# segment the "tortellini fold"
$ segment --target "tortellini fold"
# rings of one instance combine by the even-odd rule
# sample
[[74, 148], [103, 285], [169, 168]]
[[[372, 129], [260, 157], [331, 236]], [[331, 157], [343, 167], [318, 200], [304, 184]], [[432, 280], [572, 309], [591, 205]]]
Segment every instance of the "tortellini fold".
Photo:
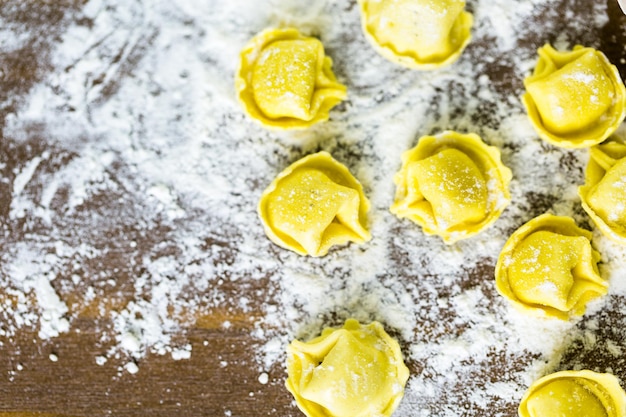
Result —
[[582, 206], [602, 233], [618, 243], [626, 244], [626, 144], [615, 136], [607, 141], [591, 148], [589, 161], [587, 166], [585, 178], [585, 185], [580, 187], [578, 191], [581, 198]]
[[593, 146], [607, 139], [619, 126], [626, 115], [626, 89], [615, 66], [611, 64], [603, 53], [592, 48], [577, 46], [571, 51], [560, 52], [547, 44], [538, 50], [539, 57], [534, 73], [523, 81], [527, 92], [521, 97], [532, 124], [541, 138], [557, 146], [569, 148], [577, 148]]
[[236, 79], [236, 87], [239, 99], [250, 116], [265, 126], [281, 129], [290, 129], [305, 128], [329, 118], [329, 110], [346, 98], [346, 87], [337, 81], [332, 70], [332, 59], [325, 54], [323, 45], [318, 39], [301, 35], [295, 28], [268, 29], [255, 36], [241, 52], [241, 59]]
[[544, 214], [528, 222], [513, 233], [504, 246], [497, 261], [495, 274], [497, 291], [520, 310], [539, 316], [558, 318], [564, 320], [583, 314], [588, 302], [607, 293], [608, 284], [599, 274], [597, 266], [601, 255], [591, 247], [592, 233], [577, 226], [571, 217]]
[[391, 416], [403, 397], [405, 385], [409, 376], [409, 371], [404, 363], [398, 342], [387, 334], [379, 321], [364, 325], [353, 319], [348, 319], [342, 328], [326, 328], [320, 336], [308, 342], [294, 341], [287, 348], [287, 365], [288, 377], [286, 383], [287, 388], [293, 395], [300, 410], [309, 417], [368, 417], [375, 416], [386, 417]]
[[258, 211], [268, 237], [278, 245], [302, 255], [321, 256], [326, 254], [331, 246], [344, 244], [349, 242], [362, 243], [372, 238], [366, 227], [369, 202], [364, 194], [362, 187], [346, 167], [337, 161], [328, 152], [320, 152], [305, 157], [294, 163], [282, 172], [263, 193], [258, 206]]
[[395, 201], [390, 209], [397, 217], [410, 219], [422, 227], [425, 233], [439, 235], [449, 244], [477, 234], [496, 220], [510, 201], [508, 187], [513, 173], [500, 161], [500, 153], [498, 149], [487, 145], [475, 134], [460, 134], [449, 130], [437, 136], [425, 136], [419, 139], [417, 146], [402, 155], [402, 169], [393, 177], [397, 187]]
[[465, 11], [465, 0], [359, 0], [361, 12], [362, 27], [366, 37], [379, 53], [390, 60], [410, 68], [423, 69], [431, 69], [450, 64], [457, 60], [471, 39], [472, 15]]
[[610, 374], [598, 373], [588, 370], [580, 371], [563, 371], [554, 373], [541, 378], [532, 384], [525, 394], [521, 401], [518, 411], [520, 417], [542, 417], [546, 416], [577, 417], [581, 416], [590, 417], [626, 417], [626, 394], [620, 385], [616, 377]]

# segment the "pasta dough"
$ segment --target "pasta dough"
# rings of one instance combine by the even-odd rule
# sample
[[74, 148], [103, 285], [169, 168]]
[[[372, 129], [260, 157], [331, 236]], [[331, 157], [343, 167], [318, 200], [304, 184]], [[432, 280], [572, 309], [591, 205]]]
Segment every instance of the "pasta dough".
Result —
[[578, 227], [572, 218], [545, 214], [530, 221], [518, 229], [507, 241], [498, 259], [495, 273], [497, 290], [515, 306], [523, 311], [542, 316], [555, 317], [564, 320], [584, 313], [587, 302], [607, 293], [608, 283], [599, 276], [597, 265], [601, 255], [591, 247], [592, 233]]
[[591, 417], [626, 417], [626, 395], [621, 387], [617, 378], [610, 374], [598, 373], [588, 370], [580, 371], [561, 371], [544, 377], [534, 382], [525, 394], [519, 406], [519, 417], [540, 417], [547, 416], [576, 417], [580, 416]]
[[322, 43], [317, 39], [301, 35], [295, 28], [286, 29], [268, 29], [255, 36], [241, 52], [241, 60], [236, 79], [236, 87], [239, 98], [248, 114], [265, 126], [282, 129], [305, 128], [318, 122], [328, 120], [330, 109], [346, 98], [346, 87], [337, 82], [332, 70], [332, 60], [325, 55]]
[[494, 147], [488, 146], [475, 134], [463, 135], [449, 130], [437, 136], [427, 136], [420, 138], [416, 147], [404, 153], [402, 157], [403, 164], [401, 169], [394, 178], [397, 188], [395, 201], [390, 209], [397, 217], [410, 219], [421, 226], [426, 234], [435, 234], [441, 236], [446, 243], [452, 243], [477, 234], [496, 220], [510, 201], [508, 186], [512, 177], [511, 171], [501, 163], [499, 151]]
[[615, 241], [622, 244], [626, 244], [626, 144], [620, 139], [614, 137], [601, 144], [591, 148], [589, 161], [587, 167], [585, 185], [579, 188], [579, 193], [583, 207], [603, 234]]
[[466, 0], [360, 0], [362, 28], [368, 40], [385, 58], [411, 68], [431, 69], [450, 64], [458, 58], [471, 39], [472, 15], [464, 10]]
[[335, 160], [325, 151], [308, 156], [296, 162], [283, 171], [262, 194], [258, 210], [267, 235], [274, 243], [303, 255], [322, 256], [326, 254], [331, 246], [351, 242], [361, 243], [370, 240], [371, 236], [366, 227], [366, 215], [369, 208], [369, 203], [363, 192], [362, 186], [352, 175], [346, 167]]
[[626, 89], [617, 70], [599, 50], [577, 46], [571, 51], [559, 52], [547, 44], [538, 50], [539, 59], [533, 74], [524, 80], [526, 91], [522, 98], [532, 123], [541, 138], [555, 145], [570, 148], [588, 147], [604, 141], [618, 128], [626, 115]]
[[287, 364], [288, 377], [286, 383], [287, 388], [293, 395], [299, 408], [309, 417], [352, 417], [391, 416], [403, 397], [404, 388], [409, 376], [409, 370], [404, 364], [398, 343], [386, 333], [381, 324], [376, 321], [364, 326], [354, 319], [348, 319], [342, 328], [326, 328], [320, 336], [308, 342], [293, 341], [287, 348], [288, 359]]

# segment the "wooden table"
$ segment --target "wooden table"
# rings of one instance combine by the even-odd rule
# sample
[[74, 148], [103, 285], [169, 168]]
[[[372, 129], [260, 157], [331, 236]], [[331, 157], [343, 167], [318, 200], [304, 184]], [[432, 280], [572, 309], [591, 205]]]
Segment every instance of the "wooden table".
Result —
[[[64, 293], [73, 318], [70, 331], [45, 341], [38, 337], [36, 328], [25, 327], [9, 337], [0, 337], [0, 417], [105, 416], [279, 416], [300, 415], [284, 387], [285, 371], [282, 363], [263, 371], [254, 359], [258, 341], [250, 334], [255, 330], [254, 322], [264, 314], [258, 305], [271, 296], [272, 284], [268, 278], [247, 284], [244, 290], [228, 283], [222, 289], [229, 299], [247, 295], [252, 301], [250, 310], [244, 312], [228, 302], [198, 311], [194, 327], [179, 329], [192, 347], [191, 359], [173, 361], [170, 355], [148, 354], [138, 360], [139, 371], [133, 375], [123, 369], [128, 357], [112, 357], [100, 367], [95, 359], [103, 353], [102, 333], [111, 330], [112, 323], [103, 321], [94, 305], [72, 304], [71, 291]], [[2, 0], [0, 4], [0, 17], [9, 22], [37, 27], [19, 50], [4, 55], [0, 50], [0, 130], [5, 127], [9, 115], [21, 107], [31, 88], [51, 71], [58, 71], [49, 60], [49, 49], [84, 4], [83, 0], [44, 1], [38, 0]], [[132, 222], [121, 221], [117, 226], [91, 236], [106, 250], [106, 256], [83, 264], [84, 271], [94, 273], [74, 289], [82, 292], [80, 285], [98, 285], [97, 270], [118, 271], [110, 301], [111, 310], [124, 305], [133, 296], [131, 280], [139, 272], [133, 259], [160, 239], [167, 239], [168, 229], [155, 224], [148, 234]], [[8, 180], [0, 182], [0, 254], [19, 242], [27, 241], [31, 226], [24, 221], [9, 220], [9, 214], [15, 167], [19, 167], [47, 146], [47, 133], [34, 126], [29, 134], [34, 138], [25, 144], [0, 135], [0, 177]], [[626, 17], [622, 16], [615, 1], [607, 0], [610, 22], [602, 31], [600, 47], [619, 68], [622, 77], [626, 76]], [[105, 204], [104, 200], [119, 197], [112, 193], [90, 202], [84, 209], [98, 212]], [[616, 325], [609, 315], [601, 317], [608, 331]], [[124, 245], [130, 238], [138, 243], [136, 251], [128, 251]], [[599, 353], [589, 363], [601, 363], [611, 359]], [[476, 275], [491, 274], [493, 265], [475, 271]], [[270, 375], [267, 384], [259, 380], [262, 371]], [[618, 310], [621, 299], [613, 299], [609, 305]], [[574, 2], [581, 9], [593, 0]], [[626, 368], [621, 366], [619, 377], [626, 380]], [[231, 242], [221, 242], [229, 250], [236, 250]], [[516, 409], [512, 406], [504, 414], [514, 416]], [[68, 228], [65, 237], [71, 240], [73, 231]], [[226, 320], [232, 324], [227, 328], [221, 325]], [[419, 364], [409, 363], [412, 372]], [[556, 1], [553, 7], [561, 7], [562, 2]], [[0, 300], [12, 300], [6, 294]]]

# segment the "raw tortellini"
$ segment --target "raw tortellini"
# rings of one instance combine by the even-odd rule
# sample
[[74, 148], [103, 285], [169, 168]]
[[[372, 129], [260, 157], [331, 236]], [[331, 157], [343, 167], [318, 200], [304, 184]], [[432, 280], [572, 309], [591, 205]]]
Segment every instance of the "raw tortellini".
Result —
[[475, 134], [463, 134], [447, 131], [437, 136], [426, 136], [419, 139], [417, 146], [402, 155], [402, 169], [393, 177], [397, 187], [395, 202], [390, 209], [397, 217], [410, 219], [421, 226], [426, 234], [435, 234], [441, 236], [447, 244], [475, 235], [495, 221], [510, 201], [508, 188], [512, 175], [510, 170], [501, 163], [499, 149], [487, 145]]
[[327, 120], [331, 109], [346, 97], [346, 87], [338, 83], [332, 71], [332, 60], [325, 55], [323, 45], [318, 39], [301, 35], [295, 28], [266, 30], [254, 37], [241, 53], [241, 60], [236, 79], [236, 87], [240, 101], [249, 115], [266, 126], [283, 129], [305, 128], [318, 122]]
[[626, 396], [616, 377], [610, 374], [604, 374], [586, 370], [580, 371], [561, 371], [544, 377], [534, 382], [525, 394], [520, 404], [518, 412], [520, 417], [542, 417], [546, 416], [577, 417], [581, 416], [590, 417], [626, 417]]
[[287, 364], [288, 377], [286, 383], [287, 388], [293, 395], [299, 408], [309, 417], [368, 417], [375, 416], [386, 417], [391, 416], [403, 397], [405, 385], [409, 376], [409, 370], [405, 365], [397, 341], [389, 336], [378, 321], [363, 325], [353, 319], [348, 319], [342, 328], [326, 328], [320, 336], [308, 342], [294, 341], [287, 348], [288, 357]]
[[539, 57], [534, 73], [523, 81], [527, 92], [521, 97], [532, 123], [541, 138], [555, 145], [570, 148], [588, 147], [604, 141], [618, 128], [626, 115], [626, 89], [615, 66], [610, 63], [604, 54], [592, 48], [577, 46], [571, 51], [559, 52], [547, 44], [538, 50]]
[[369, 203], [363, 192], [361, 184], [356, 180], [345, 166], [335, 160], [326, 152], [320, 152], [308, 156], [294, 163], [282, 172], [263, 193], [259, 205], [258, 210], [267, 235], [274, 243], [303, 255], [322, 256], [326, 254], [331, 246], [351, 242], [361, 243], [370, 240], [371, 236], [366, 227], [366, 215], [369, 208]]
[[457, 60], [471, 38], [472, 15], [464, 10], [466, 0], [360, 0], [362, 27], [367, 39], [385, 58], [411, 68], [430, 69], [449, 64]]
[[601, 255], [591, 247], [592, 233], [577, 226], [572, 218], [545, 214], [530, 221], [521, 227], [509, 238], [501, 252], [497, 262], [495, 274], [497, 290], [517, 308], [541, 316], [554, 317], [565, 320], [572, 316], [582, 315], [588, 302], [607, 293], [608, 283], [599, 275], [597, 264]]
[[603, 143], [591, 148], [589, 162], [587, 167], [585, 185], [579, 188], [579, 192], [584, 210], [587, 212], [601, 232], [618, 243], [626, 244], [626, 143], [614, 137]]

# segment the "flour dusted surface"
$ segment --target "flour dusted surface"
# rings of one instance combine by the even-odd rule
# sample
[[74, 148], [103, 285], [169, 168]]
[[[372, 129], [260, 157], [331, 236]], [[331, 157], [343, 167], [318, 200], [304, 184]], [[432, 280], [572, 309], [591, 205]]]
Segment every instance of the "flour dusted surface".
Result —
[[[532, 320], [510, 309], [494, 290], [493, 269], [498, 253], [512, 230], [544, 211], [573, 216], [585, 228], [591, 224], [580, 207], [576, 191], [582, 180], [588, 152], [557, 149], [538, 140], [519, 102], [523, 77], [533, 69], [536, 48], [548, 40], [563, 48], [579, 43], [597, 48], [611, 9], [601, 0], [589, 10], [583, 3], [552, 0], [479, 0], [467, 2], [476, 19], [472, 42], [456, 64], [433, 72], [408, 71], [383, 59], [367, 44], [361, 32], [357, 4], [316, 0], [303, 7], [299, 0], [235, 1], [151, 1], [91, 0], [48, 15], [35, 27], [20, 24], [18, 5], [1, 10], [3, 80], [12, 74], [8, 56], [35, 52], [39, 63], [29, 85], [1, 84], [0, 215], [2, 222], [0, 281], [5, 293], [0, 309], [0, 342], [8, 346], [18, 333], [33, 328], [44, 341], [74, 331], [80, 318], [93, 316], [101, 331], [101, 354], [93, 358], [92, 367], [115, 365], [139, 378], [148, 352], [184, 361], [196, 354], [185, 334], [216, 310], [255, 320], [253, 338], [259, 344], [249, 359], [263, 388], [281, 381], [285, 347], [292, 338], [309, 338], [349, 317], [381, 321], [400, 341], [411, 375], [398, 416], [512, 415], [524, 390], [535, 378], [555, 369], [585, 367], [625, 377], [623, 333], [626, 252], [596, 233], [594, 242], [604, 257], [602, 272], [611, 282], [610, 296], [592, 304], [583, 321], [570, 323]], [[504, 164], [513, 169], [512, 203], [495, 224], [474, 238], [448, 246], [388, 212], [395, 190], [392, 177], [401, 165], [400, 155], [420, 137], [448, 129], [475, 133], [502, 150]], [[295, 133], [267, 131], [246, 117], [235, 97], [233, 82], [240, 48], [258, 31], [281, 24], [296, 25], [303, 33], [321, 37], [339, 81], [348, 86], [348, 100], [333, 110], [329, 122]], [[335, 249], [321, 259], [302, 257], [274, 246], [265, 236], [255, 210], [261, 192], [281, 170], [300, 157], [326, 149], [360, 180], [373, 207], [369, 214], [372, 242]], [[228, 316], [219, 319], [224, 333], [232, 330]], [[231, 364], [222, 360], [225, 376]], [[558, 25], [566, 15], [567, 27]]]

